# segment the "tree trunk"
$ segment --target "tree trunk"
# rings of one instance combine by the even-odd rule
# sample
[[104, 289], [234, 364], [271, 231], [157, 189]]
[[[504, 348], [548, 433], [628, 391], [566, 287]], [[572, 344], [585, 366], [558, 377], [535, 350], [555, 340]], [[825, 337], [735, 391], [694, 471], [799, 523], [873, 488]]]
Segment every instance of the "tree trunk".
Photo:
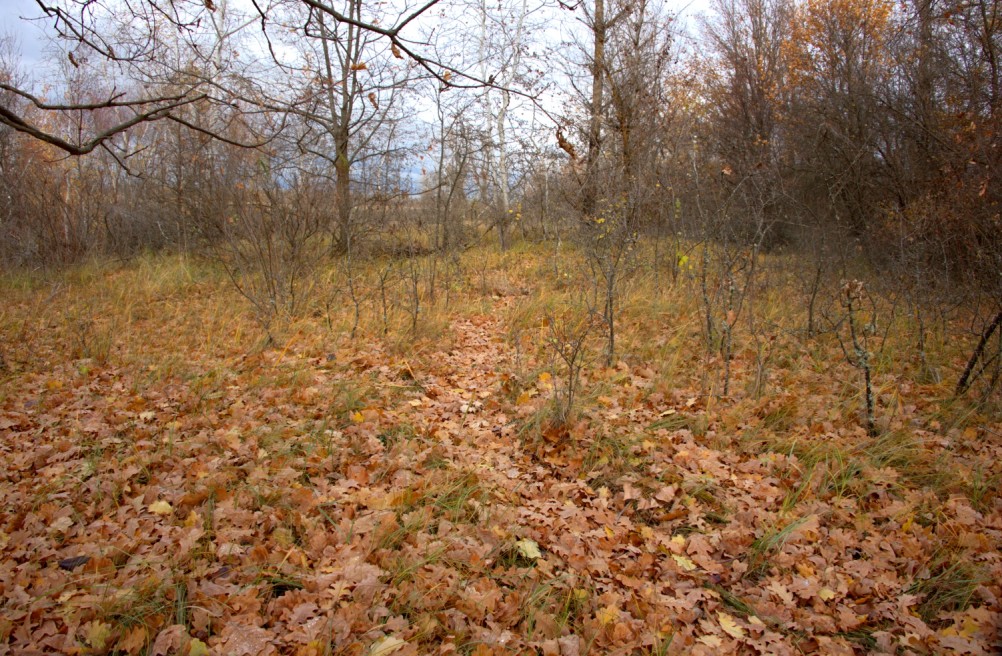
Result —
[[350, 177], [350, 163], [348, 151], [348, 134], [338, 135], [336, 147], [335, 174], [335, 198], [337, 214], [338, 248], [343, 252], [349, 252], [351, 245], [351, 200]]
[[601, 132], [605, 59], [605, 50], [607, 35], [604, 0], [595, 0], [594, 17], [592, 29], [594, 37], [594, 46], [592, 66], [592, 96], [591, 101], [585, 186], [583, 193], [582, 211], [585, 216], [593, 216], [596, 208], [597, 188], [597, 174], [598, 162], [601, 150]]
[[985, 329], [962, 374], [956, 386], [955, 393], [958, 396], [965, 393], [973, 382], [971, 376], [978, 361], [983, 357], [985, 349], [994, 332], [999, 329], [1002, 324], [1002, 309], [1000, 309], [993, 319]]

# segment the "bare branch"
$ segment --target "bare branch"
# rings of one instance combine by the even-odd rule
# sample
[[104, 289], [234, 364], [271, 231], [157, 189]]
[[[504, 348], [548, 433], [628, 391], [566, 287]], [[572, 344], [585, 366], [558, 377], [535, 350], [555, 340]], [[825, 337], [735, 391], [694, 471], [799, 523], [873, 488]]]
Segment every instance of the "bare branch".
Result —
[[[85, 111], [92, 111], [103, 108], [116, 107], [130, 107], [134, 108], [145, 105], [156, 104], [154, 108], [139, 112], [129, 119], [110, 128], [85, 141], [74, 143], [42, 129], [32, 124], [10, 109], [0, 105], [0, 123], [60, 149], [71, 155], [86, 155], [115, 136], [141, 123], [158, 120], [168, 117], [171, 111], [206, 98], [205, 94], [196, 96], [186, 96], [138, 101], [130, 103], [111, 100], [106, 103], [76, 106], [70, 105], [59, 105], [55, 107], [62, 111], [78, 110]], [[41, 104], [36, 105], [43, 109], [52, 109]]]

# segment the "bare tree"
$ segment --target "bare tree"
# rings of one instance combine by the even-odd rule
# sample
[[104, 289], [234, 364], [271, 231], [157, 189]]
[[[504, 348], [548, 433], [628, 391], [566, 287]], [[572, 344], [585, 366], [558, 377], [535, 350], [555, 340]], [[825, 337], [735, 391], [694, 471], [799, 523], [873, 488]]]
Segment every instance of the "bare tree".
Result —
[[541, 74], [534, 69], [542, 66], [531, 53], [529, 43], [531, 33], [538, 28], [536, 16], [543, 6], [538, 1], [530, 4], [529, 0], [522, 0], [509, 4], [498, 4], [495, 11], [486, 0], [481, 0], [477, 8], [480, 19], [480, 32], [478, 42], [478, 57], [481, 78], [492, 80], [494, 84], [484, 88], [480, 98], [484, 114], [482, 139], [484, 143], [482, 154], [484, 174], [482, 189], [488, 192], [485, 197], [496, 193], [496, 225], [501, 248], [506, 249], [509, 244], [509, 232], [514, 213], [512, 174], [512, 139], [510, 122], [514, 96], [511, 89], [517, 81], [530, 90]]
[[[233, 141], [214, 126], [192, 123], [177, 111], [194, 102], [205, 101], [228, 106], [257, 99], [245, 96], [238, 79], [228, 80], [210, 65], [220, 63], [220, 43], [233, 35], [224, 22], [213, 15], [224, 10], [227, 3], [208, 0], [140, 0], [128, 3], [108, 3], [91, 0], [35, 0], [42, 16], [52, 27], [74, 66], [87, 66], [98, 60], [112, 63], [124, 73], [143, 79], [148, 66], [163, 63], [175, 50], [187, 53], [179, 59], [184, 67], [192, 62], [209, 63], [202, 71], [192, 70], [167, 88], [152, 81], [143, 89], [112, 89], [105, 97], [89, 102], [51, 102], [34, 93], [25, 85], [0, 82], [0, 90], [15, 95], [43, 114], [69, 114], [111, 108], [126, 110], [124, 118], [98, 131], [72, 135], [64, 134], [22, 107], [7, 105], [0, 108], [0, 123], [48, 143], [72, 155], [86, 155], [139, 124], [150, 121], [169, 120], [226, 141]], [[428, 0], [395, 16], [362, 12], [362, 2], [350, 2], [344, 7], [325, 0], [254, 0], [254, 23], [258, 24], [263, 45], [273, 51], [272, 40], [284, 25], [275, 18], [291, 7], [305, 14], [307, 19], [292, 28], [303, 37], [320, 37], [329, 46], [338, 30], [352, 31], [354, 48], [361, 39], [382, 39], [399, 59], [407, 59], [449, 87], [478, 87], [488, 83], [470, 72], [459, 70], [424, 55], [421, 41], [408, 35], [417, 29], [416, 21], [440, 1]]]

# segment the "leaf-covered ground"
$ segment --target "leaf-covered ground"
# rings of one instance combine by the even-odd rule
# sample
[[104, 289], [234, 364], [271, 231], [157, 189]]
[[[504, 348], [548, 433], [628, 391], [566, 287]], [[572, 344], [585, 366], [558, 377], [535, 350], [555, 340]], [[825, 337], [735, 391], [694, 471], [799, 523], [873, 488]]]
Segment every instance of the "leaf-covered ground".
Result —
[[[372, 337], [322, 341], [301, 327], [269, 349], [253, 346], [254, 328], [226, 310], [237, 302], [219, 283], [161, 284], [139, 296], [105, 294], [112, 312], [72, 299], [65, 288], [18, 290], [2, 318], [6, 368], [0, 390], [0, 654], [451, 654], [725, 654], [1000, 653], [1002, 510], [997, 488], [1002, 442], [998, 420], [976, 414], [950, 424], [927, 398], [938, 390], [895, 381], [881, 407], [893, 416], [877, 439], [858, 427], [830, 368], [817, 366], [818, 353], [790, 345], [761, 399], [742, 394], [727, 403], [699, 390], [705, 359], [696, 340], [685, 344], [673, 366], [689, 376], [663, 376], [664, 360], [632, 358], [608, 368], [593, 360], [585, 371], [586, 397], [572, 426], [559, 430], [544, 420], [560, 372], [546, 368], [545, 349], [522, 348], [535, 330], [512, 331], [523, 297], [498, 292], [446, 315], [441, 335], [405, 347]], [[736, 377], [750, 361], [739, 353]], [[100, 276], [139, 276], [127, 270]]]

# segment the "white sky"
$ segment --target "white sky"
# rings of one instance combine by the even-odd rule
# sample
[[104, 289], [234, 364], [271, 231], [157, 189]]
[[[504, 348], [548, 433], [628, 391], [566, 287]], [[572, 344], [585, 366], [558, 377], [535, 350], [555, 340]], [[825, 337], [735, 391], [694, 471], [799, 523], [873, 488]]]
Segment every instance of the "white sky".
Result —
[[41, 11], [34, 0], [0, 0], [0, 33], [13, 35], [19, 44], [24, 71], [29, 73], [44, 62], [44, 51], [49, 41], [42, 28], [45, 24], [29, 21], [24, 19], [41, 15]]
[[[46, 51], [52, 44], [50, 25], [47, 20], [33, 21], [28, 19], [40, 17], [42, 13], [35, 0], [0, 0], [0, 33], [14, 35], [19, 44], [24, 72], [31, 74], [36, 80], [44, 76], [46, 57]], [[667, 0], [668, 7], [682, 16], [683, 20], [690, 19], [698, 13], [704, 11], [708, 5], [708, 0]]]

